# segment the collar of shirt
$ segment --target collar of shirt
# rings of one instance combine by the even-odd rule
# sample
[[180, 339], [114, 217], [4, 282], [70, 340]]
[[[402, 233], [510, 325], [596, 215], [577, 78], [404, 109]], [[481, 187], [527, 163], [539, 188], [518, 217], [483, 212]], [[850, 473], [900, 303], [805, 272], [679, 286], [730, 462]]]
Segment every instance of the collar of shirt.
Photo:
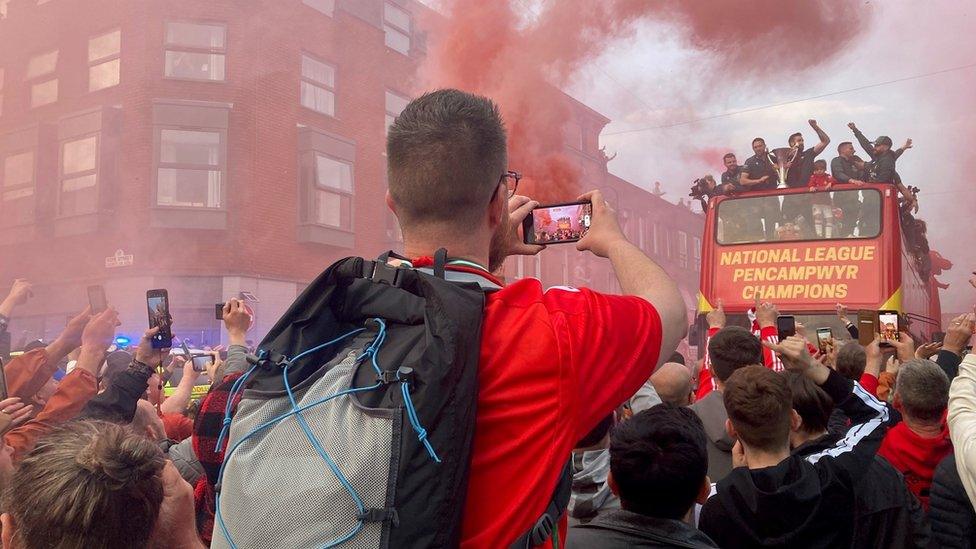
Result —
[[[491, 274], [488, 269], [478, 263], [459, 259], [448, 260], [445, 265], [445, 270], [461, 273], [466, 273], [476, 275], [491, 284], [488, 285], [482, 284], [482, 286], [494, 286], [499, 289], [504, 287], [505, 285], [501, 280]], [[434, 264], [434, 259], [428, 256], [425, 256], [408, 261], [403, 261], [404, 264], [417, 269], [433, 268]]]

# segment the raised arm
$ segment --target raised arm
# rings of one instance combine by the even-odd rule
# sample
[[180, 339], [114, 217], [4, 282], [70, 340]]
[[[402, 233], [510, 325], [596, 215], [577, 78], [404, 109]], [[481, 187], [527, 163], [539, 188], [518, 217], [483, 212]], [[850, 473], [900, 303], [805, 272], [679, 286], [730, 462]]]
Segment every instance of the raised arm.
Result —
[[[684, 303], [677, 286], [667, 273], [636, 246], [628, 241], [621, 230], [615, 214], [599, 191], [594, 191], [580, 197], [580, 200], [589, 200], [592, 204], [592, 222], [586, 236], [578, 242], [577, 249], [581, 251], [588, 250], [600, 257], [609, 258], [623, 293], [629, 295], [640, 297], [652, 304], [660, 317], [662, 330], [661, 349], [674, 349], [687, 332], [687, 318]], [[658, 365], [666, 361], [668, 353], [662, 352], [658, 359]]]
[[856, 126], [852, 121], [847, 125], [853, 132], [856, 138], [864, 151], [873, 159], [876, 157], [873, 144], [870, 142]]
[[749, 179], [747, 170], [743, 170], [740, 172], [739, 181], [740, 185], [746, 188], [750, 188], [767, 182], [769, 178], [768, 174], [757, 179]]
[[948, 423], [957, 463], [957, 469], [971, 503], [976, 506], [976, 354], [969, 353], [962, 362], [959, 373], [950, 386], [948, 406]]
[[820, 140], [819, 143], [814, 146], [814, 150], [815, 156], [820, 154], [827, 146], [830, 142], [830, 138], [814, 119], [810, 119], [808, 122], [817, 134]]

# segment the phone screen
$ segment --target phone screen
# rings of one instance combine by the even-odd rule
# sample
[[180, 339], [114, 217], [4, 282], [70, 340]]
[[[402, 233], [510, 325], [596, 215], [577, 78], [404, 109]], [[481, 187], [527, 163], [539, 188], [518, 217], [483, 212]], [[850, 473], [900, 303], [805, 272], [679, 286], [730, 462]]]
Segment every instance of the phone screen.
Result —
[[795, 318], [791, 315], [782, 315], [777, 318], [777, 327], [779, 339], [783, 340], [796, 334], [795, 323]]
[[817, 331], [817, 335], [819, 351], [823, 354], [828, 354], [833, 350], [834, 344], [832, 330], [829, 328], [819, 328]]
[[0, 400], [4, 400], [8, 398], [9, 394], [8, 393], [7, 384], [5, 376], [5, 367], [2, 358], [0, 358]]
[[524, 238], [526, 243], [547, 245], [552, 244], [575, 242], [583, 238], [590, 227], [592, 214], [592, 205], [588, 202], [573, 203], [548, 206], [541, 206], [534, 209], [526, 219], [523, 225]]
[[219, 303], [215, 304], [215, 318], [218, 320], [223, 320], [223, 309], [225, 304], [223, 303]]
[[202, 372], [206, 370], [206, 368], [214, 362], [213, 355], [198, 355], [192, 357], [192, 367], [195, 372]]
[[879, 327], [882, 342], [899, 341], [899, 324], [898, 313], [893, 311], [881, 311], [879, 314]]
[[147, 294], [147, 303], [149, 318], [149, 325], [150, 329], [159, 327], [159, 331], [154, 337], [152, 343], [152, 348], [169, 348], [172, 344], [171, 321], [170, 309], [168, 299], [168, 294], [166, 290], [150, 290]]
[[934, 332], [932, 336], [932, 342], [935, 343], [940, 343], [940, 344], [944, 342], [945, 332], [939, 331], [938, 332]]
[[103, 286], [99, 285], [89, 286], [87, 290], [89, 302], [93, 315], [103, 312], [107, 307], [107, 303]]

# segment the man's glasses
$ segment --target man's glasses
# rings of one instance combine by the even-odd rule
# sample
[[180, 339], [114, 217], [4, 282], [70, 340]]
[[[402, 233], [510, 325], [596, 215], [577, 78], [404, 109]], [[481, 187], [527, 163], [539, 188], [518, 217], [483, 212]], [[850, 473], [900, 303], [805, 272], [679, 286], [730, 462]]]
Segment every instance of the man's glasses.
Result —
[[[522, 175], [518, 172], [509, 170], [500, 177], [499, 184], [506, 183], [508, 191], [507, 194], [508, 198], [512, 198], [516, 193], [520, 179], [521, 181]], [[510, 184], [507, 180], [509, 179], [513, 180]]]

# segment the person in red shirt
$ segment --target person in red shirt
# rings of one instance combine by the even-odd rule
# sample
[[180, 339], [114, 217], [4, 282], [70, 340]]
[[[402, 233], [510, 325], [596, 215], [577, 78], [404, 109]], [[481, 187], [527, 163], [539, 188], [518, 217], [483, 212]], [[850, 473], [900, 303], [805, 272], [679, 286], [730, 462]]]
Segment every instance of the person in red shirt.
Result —
[[[624, 296], [605, 295], [587, 289], [557, 288], [545, 290], [537, 279], [523, 279], [507, 285], [493, 275], [507, 256], [540, 254], [544, 247], [523, 244], [517, 227], [538, 203], [515, 194], [519, 176], [508, 168], [506, 131], [497, 107], [491, 100], [456, 90], [437, 90], [412, 101], [391, 125], [387, 144], [389, 187], [387, 203], [400, 222], [406, 255], [421, 269], [440, 247], [448, 250], [450, 274], [477, 282], [489, 291], [483, 321], [476, 422], [471, 465], [463, 522], [461, 547], [505, 548], [533, 526], [545, 510], [575, 444], [603, 418], [632, 395], [684, 337], [687, 327], [684, 306], [675, 282], [623, 234], [612, 209], [598, 190], [579, 197], [592, 203], [591, 227], [576, 248], [610, 260]], [[554, 539], [561, 546], [565, 540], [565, 514]]]
[[817, 238], [832, 238], [834, 230], [834, 217], [831, 196], [829, 192], [836, 181], [828, 174], [826, 161], [821, 159], [813, 162], [813, 171], [809, 179], [808, 185], [811, 193], [815, 193], [811, 200], [812, 208], [812, 217]]
[[953, 450], [946, 419], [950, 381], [944, 371], [933, 361], [922, 359], [913, 359], [902, 363], [899, 369], [895, 387], [893, 405], [902, 415], [902, 421], [888, 431], [878, 452], [904, 475], [907, 487], [921, 502], [927, 513], [929, 506], [929, 491], [936, 466]]

